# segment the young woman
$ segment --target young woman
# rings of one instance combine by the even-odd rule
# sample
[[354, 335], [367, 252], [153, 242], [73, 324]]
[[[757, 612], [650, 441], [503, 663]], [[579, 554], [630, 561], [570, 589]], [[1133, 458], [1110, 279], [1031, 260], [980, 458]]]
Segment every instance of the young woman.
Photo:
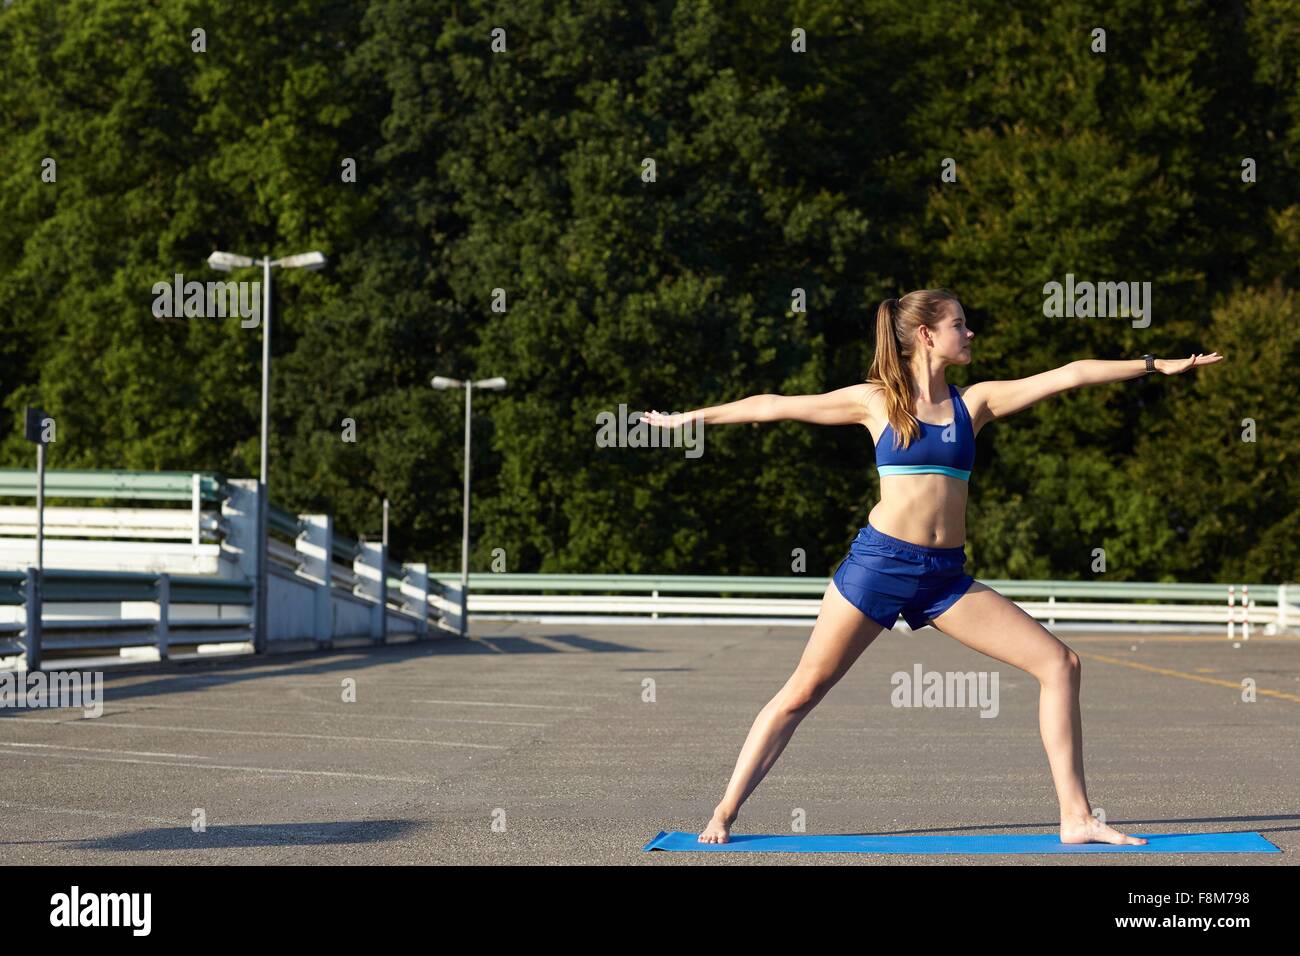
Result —
[[756, 395], [734, 402], [675, 415], [648, 412], [644, 422], [673, 428], [692, 418], [707, 425], [795, 420], [824, 425], [863, 425], [875, 441], [881, 497], [827, 587], [811, 637], [792, 676], [755, 718], [725, 793], [698, 840], [725, 844], [741, 806], [782, 752], [799, 724], [882, 631], [892, 629], [899, 612], [914, 630], [927, 623], [968, 646], [1031, 674], [1040, 683], [1040, 728], [1060, 807], [1060, 841], [1142, 845], [1148, 841], [1118, 832], [1093, 816], [1084, 781], [1079, 695], [1081, 662], [1075, 653], [1018, 606], [964, 572], [965, 510], [976, 437], [983, 426], [1071, 388], [1131, 379], [1155, 370], [1170, 375], [1223, 360], [1217, 353], [1176, 360], [1144, 358], [1122, 361], [1081, 360], [1019, 380], [978, 382], [961, 390], [944, 382], [947, 366], [970, 364], [972, 334], [957, 297], [943, 290], [921, 290], [882, 303], [877, 312], [877, 348], [867, 382], [815, 396]]

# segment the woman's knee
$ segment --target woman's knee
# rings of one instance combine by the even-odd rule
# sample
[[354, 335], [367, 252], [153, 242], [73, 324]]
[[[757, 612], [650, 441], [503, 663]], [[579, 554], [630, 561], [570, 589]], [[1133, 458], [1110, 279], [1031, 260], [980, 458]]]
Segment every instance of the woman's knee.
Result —
[[1077, 683], [1081, 674], [1081, 660], [1075, 651], [1061, 643], [1058, 651], [1047, 664], [1041, 666], [1037, 675], [1041, 683], [1060, 680]]
[[773, 701], [776, 706], [787, 713], [804, 713], [815, 707], [825, 695], [833, 682], [823, 675], [810, 674], [806, 675], [795, 674]]

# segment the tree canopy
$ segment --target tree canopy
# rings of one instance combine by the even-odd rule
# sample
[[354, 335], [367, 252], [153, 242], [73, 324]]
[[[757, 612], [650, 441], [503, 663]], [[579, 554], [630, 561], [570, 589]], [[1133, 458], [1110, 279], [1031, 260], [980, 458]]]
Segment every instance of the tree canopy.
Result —
[[[620, 408], [685, 410], [764, 393], [818, 393], [864, 380], [873, 355], [875, 307], [883, 298], [938, 285], [958, 294], [979, 342], [973, 366], [951, 369], [953, 383], [1021, 377], [1076, 360], [1223, 353], [1214, 368], [1071, 390], [981, 431], [967, 521], [971, 571], [980, 577], [1091, 578], [1094, 548], [1105, 548], [1111, 579], [1284, 581], [1300, 572], [1295, 365], [1300, 361], [1300, 11], [1290, 0], [1061, 2], [629, 3], [618, 0], [274, 0], [233, 8], [204, 0], [17, 2], [0, 9], [0, 394], [11, 423], [0, 442], [4, 466], [31, 465], [19, 422], [24, 405], [40, 404], [59, 424], [50, 467], [215, 470], [237, 477], [257, 474], [261, 337], [238, 320], [154, 316], [155, 282], [222, 279], [203, 264], [213, 249], [277, 257], [319, 248], [331, 258], [326, 271], [274, 274], [271, 498], [297, 511], [331, 511], [347, 533], [378, 530], [381, 497], [391, 499], [393, 553], [443, 569], [459, 565], [463, 394], [431, 389], [431, 376], [506, 377], [508, 390], [474, 394], [474, 571], [503, 548], [507, 570], [785, 574], [802, 548], [811, 574], [829, 573], [879, 494], [866, 431], [795, 423], [709, 428], [704, 453], [597, 446], [597, 416]], [[1066, 278], [1152, 283], [1152, 319], [1045, 317], [1043, 285]]]

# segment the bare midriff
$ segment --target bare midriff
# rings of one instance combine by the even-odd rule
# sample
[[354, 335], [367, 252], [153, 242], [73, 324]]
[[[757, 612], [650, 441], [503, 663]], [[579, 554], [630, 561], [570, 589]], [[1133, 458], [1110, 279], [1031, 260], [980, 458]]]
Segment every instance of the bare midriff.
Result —
[[883, 475], [879, 478], [881, 498], [868, 515], [870, 526], [887, 535], [922, 546], [943, 548], [964, 546], [965, 540], [965, 514], [969, 482], [943, 474]]

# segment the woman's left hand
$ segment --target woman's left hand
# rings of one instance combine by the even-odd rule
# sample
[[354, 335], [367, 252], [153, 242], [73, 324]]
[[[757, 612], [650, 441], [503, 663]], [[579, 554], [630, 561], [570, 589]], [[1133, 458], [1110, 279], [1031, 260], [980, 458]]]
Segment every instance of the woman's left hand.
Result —
[[1180, 374], [1194, 367], [1212, 364], [1222, 361], [1224, 357], [1215, 352], [1208, 355], [1198, 353], [1185, 360], [1157, 359], [1154, 363], [1156, 370], [1168, 375]]

